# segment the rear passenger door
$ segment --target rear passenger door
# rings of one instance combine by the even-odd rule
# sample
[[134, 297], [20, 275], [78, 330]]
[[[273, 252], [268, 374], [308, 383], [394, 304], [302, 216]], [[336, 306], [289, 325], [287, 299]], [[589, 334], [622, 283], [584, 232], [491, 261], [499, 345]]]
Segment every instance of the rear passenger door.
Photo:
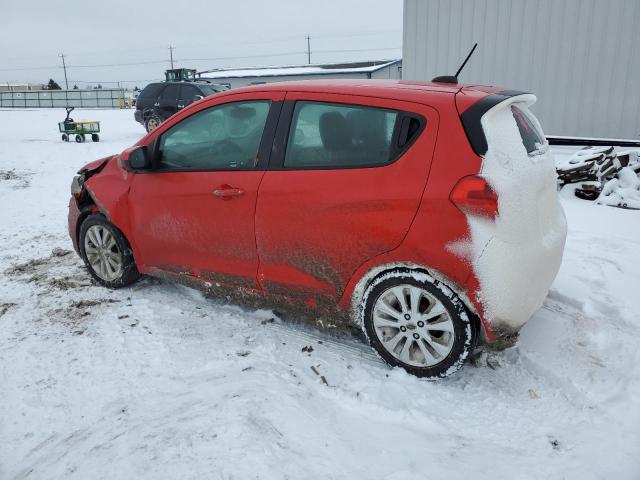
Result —
[[258, 278], [263, 288], [271, 292], [302, 297], [306, 300], [339, 299], [352, 274], [363, 263], [400, 245], [414, 218], [426, 183], [437, 132], [437, 113], [429, 107], [389, 100], [355, 96], [295, 92], [288, 94], [281, 114], [269, 168], [260, 185], [256, 214], [256, 240], [260, 261]]
[[159, 97], [164, 89], [165, 85], [160, 83], [151, 84], [144, 88], [140, 94], [137, 100], [137, 108], [140, 110], [144, 110], [157, 108], [159, 105]]

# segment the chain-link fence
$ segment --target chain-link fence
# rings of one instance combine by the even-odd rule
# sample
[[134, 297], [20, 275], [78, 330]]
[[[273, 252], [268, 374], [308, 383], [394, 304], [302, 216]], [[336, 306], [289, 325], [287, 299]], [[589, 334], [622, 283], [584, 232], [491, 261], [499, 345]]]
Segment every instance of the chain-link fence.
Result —
[[14, 91], [6, 91], [0, 92], [0, 108], [54, 108], [75, 107], [98, 108], [126, 108], [131, 106], [131, 94], [124, 89], [103, 89], [81, 90], [49, 90], [27, 91], [16, 92]]

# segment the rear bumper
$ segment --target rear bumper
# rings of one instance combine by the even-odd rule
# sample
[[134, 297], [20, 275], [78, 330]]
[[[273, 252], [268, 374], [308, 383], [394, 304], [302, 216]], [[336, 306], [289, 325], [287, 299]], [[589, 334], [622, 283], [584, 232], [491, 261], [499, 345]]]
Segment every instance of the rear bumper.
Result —
[[560, 210], [553, 229], [548, 230], [544, 238], [537, 237], [522, 243], [511, 243], [494, 236], [487, 243], [480, 257], [476, 260], [474, 269], [479, 281], [479, 289], [475, 294], [482, 306], [484, 324], [489, 334], [488, 341], [503, 341], [516, 337], [517, 332], [542, 305], [557, 274], [561, 263], [567, 231], [564, 213]]

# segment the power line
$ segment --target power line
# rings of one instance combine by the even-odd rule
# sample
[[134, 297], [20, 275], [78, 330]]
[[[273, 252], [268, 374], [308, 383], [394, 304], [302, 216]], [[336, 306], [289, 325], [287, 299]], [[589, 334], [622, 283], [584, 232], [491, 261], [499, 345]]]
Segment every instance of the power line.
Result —
[[[198, 48], [209, 46], [248, 45], [260, 45], [268, 43], [276, 43], [291, 40], [295, 40], [300, 38], [300, 34], [281, 36], [252, 41], [240, 41], [210, 42], [198, 44], [182, 44], [178, 46], [182, 49]], [[369, 30], [350, 32], [335, 32], [323, 34], [314, 33], [314, 39], [354, 37], [367, 36], [386, 34], [393, 34], [403, 32], [399, 29], [382, 29], [380, 30]], [[159, 45], [133, 49], [101, 50], [97, 50], [74, 52], [73, 51], [65, 53], [65, 57], [85, 56], [89, 55], [94, 56], [108, 54], [119, 54], [135, 52], [143, 52], [153, 50], [162, 50], [168, 47]], [[0, 58], [0, 62], [7, 62], [17, 60], [27, 60], [51, 57], [47, 54], [32, 55], [34, 56], [4, 57]]]
[[[103, 68], [112, 67], [135, 66], [149, 65], [166, 63], [166, 60], [153, 60], [149, 61], [127, 62], [120, 63], [100, 64], [76, 64], [60, 66], [23, 67], [11, 68], [1, 68], [0, 72], [15, 71], [42, 70], [49, 70], [83, 68]], [[239, 56], [238, 55], [230, 56], [199, 58], [192, 58], [174, 59], [174, 62], [216, 61], [225, 60], [236, 60], [277, 57], [297, 55], [303, 52], [297, 51], [290, 51], [286, 52], [262, 54]], [[396, 47], [365, 48], [361, 49], [338, 49], [316, 50], [313, 53], [353, 53], [373, 51], [382, 51], [401, 50], [402, 47]], [[308, 62], [310, 59], [310, 47], [307, 50]], [[69, 56], [65, 54], [65, 58]]]

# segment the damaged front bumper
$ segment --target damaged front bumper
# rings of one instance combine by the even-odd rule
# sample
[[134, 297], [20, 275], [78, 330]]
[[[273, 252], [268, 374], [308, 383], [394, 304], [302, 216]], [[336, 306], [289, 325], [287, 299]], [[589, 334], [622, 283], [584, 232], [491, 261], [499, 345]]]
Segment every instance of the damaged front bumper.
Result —
[[70, 186], [71, 196], [69, 203], [68, 218], [68, 224], [69, 234], [72, 240], [73, 246], [76, 253], [80, 254], [78, 243], [79, 224], [88, 213], [93, 210], [92, 205], [93, 203], [84, 184], [88, 178], [101, 172], [104, 167], [113, 156], [108, 156], [89, 163], [79, 170], [77, 175], [73, 178]]
[[78, 244], [78, 224], [81, 212], [76, 199], [73, 195], [69, 200], [68, 220], [68, 224], [69, 234], [72, 240], [73, 247], [77, 254], [80, 255]]

